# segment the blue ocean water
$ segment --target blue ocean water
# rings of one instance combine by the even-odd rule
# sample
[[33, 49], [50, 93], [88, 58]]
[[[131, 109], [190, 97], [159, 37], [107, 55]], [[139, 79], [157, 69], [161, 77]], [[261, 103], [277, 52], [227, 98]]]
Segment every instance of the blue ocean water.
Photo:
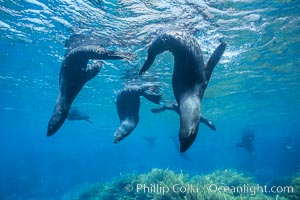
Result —
[[[154, 168], [170, 169], [191, 174], [201, 174], [221, 169], [232, 169], [250, 174], [261, 183], [267, 183], [287, 176], [298, 170], [300, 163], [300, 67], [300, 11], [300, 3], [296, 0], [158, 0], [133, 1], [59, 0], [0, 0], [0, 152], [0, 199], [58, 199], [77, 186], [100, 181], [108, 181], [123, 174], [135, 172], [140, 173], [147, 172]], [[179, 119], [176, 113], [166, 112], [156, 115], [149, 110], [157, 106], [141, 98], [140, 121], [133, 133], [118, 144], [113, 144], [113, 133], [120, 123], [115, 106], [117, 93], [127, 84], [137, 81], [155, 81], [161, 85], [164, 99], [170, 102], [174, 101], [171, 83], [171, 77], [173, 66], [173, 56], [167, 52], [159, 55], [151, 68], [143, 77], [139, 77], [138, 73], [147, 55], [147, 47], [156, 35], [164, 30], [178, 30], [187, 32], [195, 36], [201, 46], [206, 61], [218, 45], [220, 38], [227, 43], [227, 48], [220, 62], [216, 67], [202, 101], [201, 112], [216, 124], [217, 130], [213, 131], [201, 124], [196, 141], [186, 154], [191, 159], [187, 160], [182, 158], [169, 138], [178, 135]], [[84, 121], [66, 121], [60, 130], [52, 137], [46, 137], [47, 123], [52, 113], [58, 92], [58, 74], [65, 51], [64, 42], [71, 34], [86, 34], [98, 39], [104, 48], [134, 53], [135, 57], [134, 61], [107, 61], [99, 74], [85, 85], [73, 104], [78, 108], [89, 115], [94, 124], [90, 124]], [[236, 148], [235, 144], [241, 140], [242, 130], [251, 129], [256, 133], [254, 143], [256, 150], [255, 156], [240, 148]], [[155, 138], [154, 146], [149, 145], [145, 137]]]

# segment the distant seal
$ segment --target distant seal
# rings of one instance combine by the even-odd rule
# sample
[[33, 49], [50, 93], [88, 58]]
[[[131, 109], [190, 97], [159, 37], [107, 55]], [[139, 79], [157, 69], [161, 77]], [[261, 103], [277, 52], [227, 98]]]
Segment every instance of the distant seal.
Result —
[[93, 123], [89, 118], [89, 115], [86, 114], [82, 112], [75, 107], [71, 107], [71, 109], [69, 111], [67, 118], [69, 120], [84, 120], [90, 123], [90, 124], [94, 124]]
[[142, 137], [143, 140], [147, 142], [150, 148], [152, 148], [154, 146], [156, 139], [157, 138], [149, 136], [146, 136]]
[[201, 49], [195, 38], [181, 32], [167, 32], [158, 36], [151, 44], [148, 50], [147, 58], [140, 72], [140, 75], [149, 69], [157, 55], [165, 51], [170, 51], [174, 57], [174, 68], [172, 78], [172, 82], [173, 92], [180, 111], [180, 129], [179, 133], [180, 147], [180, 152], [185, 152], [193, 143], [197, 135], [199, 126], [201, 101], [205, 90], [207, 86], [213, 70], [216, 65], [219, 61], [225, 50], [226, 44], [222, 42], [213, 53], [206, 65], [204, 63]]
[[241, 138], [241, 142], [237, 143], [236, 146], [237, 147], [245, 148], [251, 155], [255, 155], [256, 153], [256, 151], [254, 145], [251, 143], [254, 141], [255, 137], [254, 131], [250, 129], [243, 131], [243, 134]]
[[70, 50], [64, 57], [60, 71], [59, 78], [59, 93], [53, 113], [48, 123], [48, 129], [47, 136], [51, 136], [61, 127], [65, 120], [67, 116], [72, 103], [86, 82], [87, 82], [96, 76], [102, 67], [102, 63], [98, 62], [94, 64], [87, 67], [88, 62], [90, 59], [97, 60], [104, 60], [111, 59], [109, 60], [122, 59], [129, 59], [130, 57], [128, 53], [124, 53], [112, 51], [110, 51], [95, 45], [88, 45], [84, 46], [80, 46]]
[[[171, 110], [176, 112], [176, 113], [180, 115], [180, 111], [178, 105], [176, 104], [171, 104], [169, 105], [163, 105], [162, 107], [150, 109], [152, 110], [150, 111], [154, 113], [158, 113], [162, 112], [166, 110]], [[216, 128], [213, 122], [205, 117], [204, 115], [200, 114], [200, 122], [198, 123], [203, 123], [209, 127], [210, 129], [215, 130], [216, 130]]]
[[289, 135], [284, 144], [285, 150], [290, 153], [296, 153], [295, 147], [296, 145], [295, 140], [296, 142], [295, 137], [296, 136]]
[[114, 133], [114, 144], [119, 142], [130, 134], [134, 130], [137, 125], [139, 121], [140, 96], [144, 97], [148, 100], [154, 103], [159, 104], [161, 99], [161, 95], [147, 93], [152, 90], [156, 90], [156, 86], [152, 84], [146, 84], [142, 85], [133, 85], [125, 87], [122, 91], [118, 93], [116, 105], [118, 114], [120, 121], [120, 125]]

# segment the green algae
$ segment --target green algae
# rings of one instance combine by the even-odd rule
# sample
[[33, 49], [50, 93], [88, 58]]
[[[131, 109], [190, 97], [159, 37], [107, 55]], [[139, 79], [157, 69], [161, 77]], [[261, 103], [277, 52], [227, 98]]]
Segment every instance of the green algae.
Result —
[[291, 179], [291, 183], [289, 184], [293, 187], [293, 191], [291, 192], [285, 193], [285, 197], [290, 200], [299, 200], [300, 198], [300, 171], [299, 169], [297, 173], [296, 171], [296, 173], [292, 175]]
[[[100, 183], [88, 186], [81, 190], [77, 196], [72, 198], [78, 200], [144, 200], [152, 199], [157, 200], [239, 200], [276, 200], [299, 199], [299, 194], [293, 193], [295, 196], [279, 196], [273, 193], [273, 196], [269, 196], [260, 189], [259, 186], [254, 179], [243, 174], [232, 170], [218, 170], [210, 174], [191, 176], [182, 172], [178, 173], [168, 169], [152, 169], [152, 171], [146, 174], [131, 174], [119, 177], [107, 183]], [[299, 175], [293, 179], [295, 188], [300, 187]]]

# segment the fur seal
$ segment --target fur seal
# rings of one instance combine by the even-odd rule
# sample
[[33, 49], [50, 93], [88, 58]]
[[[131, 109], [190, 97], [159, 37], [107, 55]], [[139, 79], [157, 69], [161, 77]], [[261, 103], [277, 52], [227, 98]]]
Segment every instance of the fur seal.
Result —
[[245, 148], [251, 155], [255, 155], [256, 153], [256, 151], [254, 145], [251, 143], [254, 141], [255, 137], [254, 131], [250, 129], [243, 131], [243, 134], [241, 138], [241, 142], [237, 143], [236, 146], [237, 147]]
[[202, 98], [214, 68], [219, 61], [225, 50], [226, 44], [223, 42], [219, 45], [210, 58], [205, 66], [202, 53], [200, 46], [195, 38], [182, 32], [170, 31], [172, 32], [167, 32], [160, 35], [151, 43], [149, 48], [147, 58], [140, 72], [141, 75], [150, 68], [157, 55], [165, 51], [170, 51], [174, 57], [174, 66], [172, 78], [172, 82], [173, 92], [180, 111], [180, 129], [179, 133], [180, 147], [180, 152], [185, 152], [193, 143], [197, 135], [199, 126], [201, 101]]
[[[169, 105], [163, 105], [163, 106], [159, 108], [155, 108], [151, 109], [151, 112], [155, 113], [159, 113], [162, 112], [166, 110], [171, 110], [176, 112], [176, 113], [180, 115], [180, 111], [177, 104], [171, 104]], [[205, 117], [204, 115], [200, 114], [200, 122], [198, 123], [203, 123], [207, 126], [212, 130], [216, 130], [216, 128], [213, 122]]]
[[120, 125], [114, 133], [114, 144], [119, 142], [130, 134], [134, 130], [137, 125], [139, 121], [140, 96], [142, 96], [148, 100], [154, 103], [159, 104], [161, 99], [161, 95], [156, 94], [152, 93], [153, 94], [147, 93], [157, 89], [157, 86], [150, 84], [139, 85], [141, 86], [135, 85], [127, 86], [118, 93], [116, 105], [118, 114], [120, 121]]
[[147, 142], [150, 148], [152, 148], [154, 146], [156, 139], [157, 138], [149, 136], [146, 136], [142, 137], [143, 140]]
[[130, 59], [131, 57], [128, 53], [124, 53], [112, 51], [107, 50], [101, 47], [94, 45], [87, 45], [85, 46], [80, 46], [70, 50], [64, 57], [60, 70], [59, 79], [59, 92], [55, 107], [52, 115], [48, 123], [48, 127], [47, 136], [52, 136], [61, 127], [65, 120], [67, 116], [72, 103], [84, 85], [86, 83], [90, 80], [95, 77], [102, 68], [102, 62], [97, 62], [94, 64], [87, 67], [88, 62], [90, 59], [97, 60], [107, 60], [126, 59]]
[[290, 153], [296, 153], [295, 148], [293, 147], [297, 146], [295, 144], [295, 140], [294, 136], [290, 135], [286, 140], [284, 144], [285, 150]]
[[69, 111], [67, 118], [69, 120], [84, 120], [90, 123], [90, 124], [94, 124], [93, 123], [89, 118], [89, 115], [86, 114], [82, 112], [75, 107], [71, 107], [71, 109]]

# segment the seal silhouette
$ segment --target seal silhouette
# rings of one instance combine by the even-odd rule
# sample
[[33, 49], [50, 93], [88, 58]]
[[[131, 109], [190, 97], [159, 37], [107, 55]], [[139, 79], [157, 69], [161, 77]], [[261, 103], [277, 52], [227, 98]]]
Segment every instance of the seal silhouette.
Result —
[[180, 148], [180, 152], [185, 152], [193, 143], [197, 135], [199, 127], [201, 102], [204, 93], [214, 68], [219, 61], [225, 50], [226, 44], [223, 42], [219, 45], [210, 58], [205, 66], [202, 53], [200, 46], [195, 38], [182, 32], [170, 31], [161, 34], [157, 37], [154, 40], [149, 46], [147, 58], [140, 72], [140, 76], [151, 67], [157, 55], [165, 51], [170, 51], [174, 57], [174, 66], [172, 78], [172, 82], [173, 92], [180, 111], [180, 128], [179, 132]]
[[256, 150], [253, 144], [254, 138], [255, 140], [255, 135], [254, 130], [250, 129], [248, 129], [243, 131], [243, 134], [241, 138], [241, 142], [237, 143], [236, 142], [236, 147], [238, 147], [245, 148], [251, 155], [255, 155], [256, 154]]
[[60, 70], [59, 77], [59, 93], [57, 98], [55, 107], [52, 115], [48, 123], [48, 127], [47, 136], [52, 136], [61, 127], [68, 115], [72, 103], [84, 85], [86, 83], [93, 78], [98, 74], [102, 67], [101, 61], [96, 62], [88, 67], [88, 62], [90, 59], [95, 60], [105, 60], [128, 59], [132, 58], [130, 54], [107, 50], [106, 49], [96, 45], [86, 45], [84, 46], [79, 46], [68, 51], [64, 57]]
[[75, 107], [71, 107], [71, 109], [69, 111], [67, 118], [69, 120], [84, 120], [90, 123], [90, 124], [94, 124], [93, 123], [90, 119], [89, 115], [86, 114], [82, 112], [77, 108]]
[[154, 103], [159, 104], [161, 99], [161, 95], [148, 92], [154, 91], [158, 89], [158, 87], [152, 84], [145, 84], [141, 85], [131, 85], [127, 86], [119, 92], [117, 99], [116, 105], [118, 114], [120, 121], [120, 125], [114, 133], [114, 144], [119, 142], [130, 134], [134, 130], [137, 125], [139, 121], [140, 96], [142, 96], [148, 100]]

